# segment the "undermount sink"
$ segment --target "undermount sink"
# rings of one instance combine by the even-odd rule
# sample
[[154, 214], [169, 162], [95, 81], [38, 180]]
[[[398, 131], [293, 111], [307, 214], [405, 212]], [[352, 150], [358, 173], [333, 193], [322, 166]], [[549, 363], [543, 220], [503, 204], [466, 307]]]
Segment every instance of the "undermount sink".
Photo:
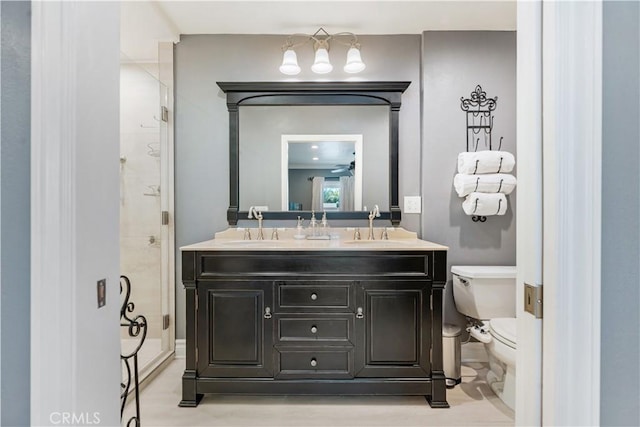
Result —
[[230, 240], [228, 241], [223, 241], [219, 243], [227, 246], [277, 246], [282, 245], [282, 241], [276, 240]]
[[402, 240], [347, 240], [342, 243], [348, 244], [363, 245], [379, 245], [384, 246], [399, 245], [403, 245], [408, 243]]

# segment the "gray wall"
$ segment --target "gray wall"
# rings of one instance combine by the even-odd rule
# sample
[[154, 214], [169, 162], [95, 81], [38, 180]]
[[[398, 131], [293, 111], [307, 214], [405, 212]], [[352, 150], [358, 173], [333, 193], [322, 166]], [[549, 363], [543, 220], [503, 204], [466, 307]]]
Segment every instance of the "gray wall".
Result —
[[[460, 106], [460, 97], [469, 98], [476, 85], [480, 84], [489, 97], [498, 97], [497, 107], [494, 113], [493, 141], [497, 144], [501, 136], [505, 137], [501, 148], [516, 155], [516, 32], [423, 32], [423, 153], [422, 181], [423, 195], [422, 235], [424, 239], [440, 243], [449, 247], [448, 266], [455, 265], [516, 265], [516, 229], [515, 212], [517, 188], [508, 198], [509, 208], [506, 215], [489, 217], [485, 223], [474, 223], [462, 210], [462, 198], [458, 197], [453, 187], [453, 179], [457, 169], [457, 154], [466, 150], [466, 117]], [[455, 311], [450, 281], [445, 294], [445, 321], [465, 325], [465, 319]], [[512, 173], [517, 176], [517, 167]]]
[[[227, 229], [226, 212], [229, 200], [228, 187], [229, 174], [228, 161], [228, 114], [224, 95], [216, 85], [216, 81], [283, 81], [292, 80], [277, 71], [282, 59], [280, 49], [287, 36], [219, 35], [182, 36], [175, 50], [176, 106], [175, 144], [176, 148], [175, 182], [176, 206], [176, 243], [178, 247], [212, 238], [215, 232]], [[394, 35], [389, 36], [358, 36], [362, 46], [362, 57], [368, 68], [357, 76], [364, 80], [403, 80], [412, 82], [403, 96], [399, 130], [400, 162], [399, 195], [420, 195], [420, 35]], [[181, 282], [181, 260], [179, 252], [176, 256], [176, 338], [184, 338], [184, 294]], [[310, 45], [298, 50], [298, 61], [303, 70], [294, 80], [312, 81], [320, 79], [310, 71], [314, 51]], [[347, 47], [336, 44], [331, 47], [331, 59], [335, 67], [329, 78], [333, 80], [343, 80], [353, 77], [342, 71]], [[405, 215], [401, 224], [408, 229], [418, 231], [421, 219], [416, 215]]]
[[640, 7], [638, 2], [617, 2], [605, 1], [603, 13], [603, 106], [602, 221], [601, 382], [601, 425], [640, 426], [640, 345], [638, 329], [640, 325], [640, 250], [639, 246], [640, 178], [640, 127]]
[[0, 127], [1, 131], [0, 174], [1, 189], [0, 214], [1, 238], [0, 249], [2, 266], [0, 275], [1, 353], [1, 414], [0, 425], [14, 426], [30, 424], [30, 218], [30, 107], [31, 2], [4, 2], [0, 2], [1, 28], [1, 103], [0, 107], [1, 117]]

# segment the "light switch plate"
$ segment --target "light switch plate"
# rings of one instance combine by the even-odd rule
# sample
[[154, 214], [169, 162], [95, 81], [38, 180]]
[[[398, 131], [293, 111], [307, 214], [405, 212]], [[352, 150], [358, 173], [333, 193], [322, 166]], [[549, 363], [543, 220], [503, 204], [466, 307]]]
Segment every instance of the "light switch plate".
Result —
[[413, 213], [417, 214], [421, 213], [421, 196], [404, 196], [404, 213], [408, 214]]

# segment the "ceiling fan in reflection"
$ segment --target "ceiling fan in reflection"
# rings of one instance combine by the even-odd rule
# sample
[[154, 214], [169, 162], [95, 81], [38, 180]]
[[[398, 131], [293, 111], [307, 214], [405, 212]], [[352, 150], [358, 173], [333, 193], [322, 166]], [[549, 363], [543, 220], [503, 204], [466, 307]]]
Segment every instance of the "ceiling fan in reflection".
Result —
[[336, 165], [335, 169], [331, 170], [331, 173], [336, 173], [347, 172], [347, 171], [352, 175], [353, 175], [355, 167], [355, 161], [353, 161], [349, 164], [342, 164]]

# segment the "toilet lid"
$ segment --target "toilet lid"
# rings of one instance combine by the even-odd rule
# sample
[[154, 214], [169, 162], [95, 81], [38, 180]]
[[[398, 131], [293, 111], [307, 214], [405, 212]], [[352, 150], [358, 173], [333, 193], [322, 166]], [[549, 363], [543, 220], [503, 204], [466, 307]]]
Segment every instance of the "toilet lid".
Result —
[[517, 323], [516, 318], [494, 318], [496, 319], [491, 319], [489, 323], [490, 327], [490, 333], [497, 339], [514, 348], [516, 347], [516, 333]]
[[477, 278], [502, 279], [502, 278], [509, 279], [515, 279], [516, 275], [516, 266], [451, 266], [451, 272], [456, 275], [474, 279]]

